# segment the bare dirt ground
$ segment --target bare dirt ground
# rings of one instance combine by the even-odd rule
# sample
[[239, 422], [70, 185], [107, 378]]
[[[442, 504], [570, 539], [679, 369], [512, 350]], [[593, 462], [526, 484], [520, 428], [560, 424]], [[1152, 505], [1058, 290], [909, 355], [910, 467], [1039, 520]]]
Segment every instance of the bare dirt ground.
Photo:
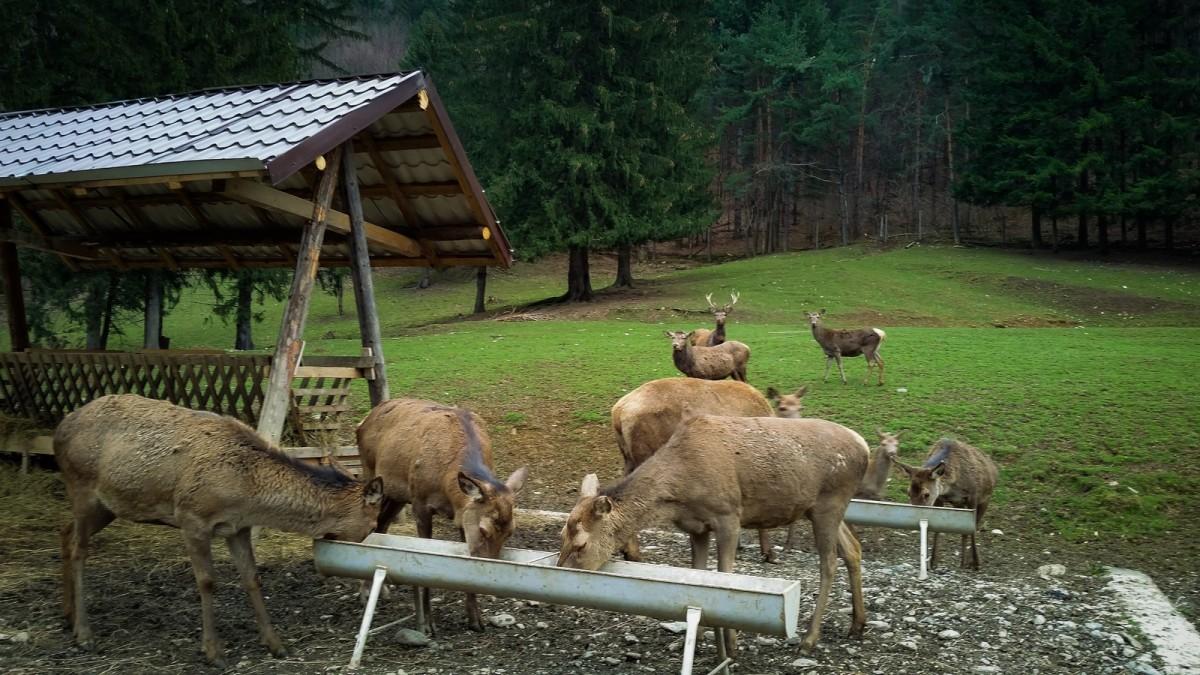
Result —
[[[1154, 663], [1146, 641], [1125, 619], [1097, 568], [1065, 557], [1046, 539], [1013, 533], [980, 537], [985, 569], [976, 573], [957, 569], [957, 538], [943, 540], [943, 569], [924, 583], [916, 582], [916, 534], [867, 529], [864, 572], [870, 624], [864, 639], [847, 638], [849, 602], [843, 571], [839, 575], [818, 650], [806, 655], [784, 640], [767, 636], [741, 635], [736, 673], [1117, 673]], [[193, 578], [176, 531], [160, 527], [116, 523], [98, 537], [86, 571], [89, 609], [99, 648], [92, 654], [75, 648], [61, 622], [56, 495], [47, 495], [47, 511], [18, 518], [0, 536], [0, 662], [7, 673], [213, 672], [200, 655], [198, 602]], [[461, 594], [435, 592], [439, 631], [431, 646], [416, 649], [396, 643], [396, 630], [412, 626], [410, 588], [395, 588], [377, 613], [376, 626], [402, 620], [372, 636], [362, 673], [633, 673], [678, 671], [682, 638], [652, 619], [484, 596], [484, 615], [511, 614], [516, 625], [473, 633], [466, 628]], [[310, 542], [287, 534], [267, 533], [256, 547], [269, 611], [292, 656], [274, 660], [259, 645], [250, 609], [222, 547], [217, 545], [217, 620], [232, 670], [245, 673], [337, 672], [348, 661], [361, 615], [357, 581], [320, 577], [313, 568]], [[738, 572], [803, 580], [802, 633], [818, 574], [814, 555], [791, 551], [778, 566], [761, 563], [755, 546], [739, 552]], [[510, 546], [556, 551], [560, 521], [523, 515]], [[687, 542], [673, 531], [642, 536], [647, 562], [687, 565]], [[697, 654], [699, 673], [716, 664], [716, 646], [708, 637]], [[1062, 562], [1067, 574], [1045, 580], [1036, 575], [1038, 565]], [[412, 533], [406, 521], [392, 532]], [[443, 526], [436, 535], [447, 539], [451, 533]]]

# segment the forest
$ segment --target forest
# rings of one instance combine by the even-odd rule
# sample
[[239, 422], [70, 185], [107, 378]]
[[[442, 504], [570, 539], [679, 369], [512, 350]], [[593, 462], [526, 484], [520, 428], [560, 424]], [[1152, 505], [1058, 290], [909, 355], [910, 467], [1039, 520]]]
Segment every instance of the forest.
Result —
[[[1049, 249], [1190, 251], [1200, 237], [1200, 5], [1182, 0], [883, 0], [667, 0], [564, 2], [517, 0], [49, 0], [3, 1], [12, 34], [0, 50], [0, 111], [89, 104], [221, 86], [421, 68], [445, 99], [477, 171], [521, 261], [567, 252], [566, 301], [591, 299], [590, 254], [617, 255], [617, 285], [633, 285], [631, 259], [654, 242], [676, 242], [681, 253], [753, 255], [870, 241], [903, 245], [918, 239]], [[71, 274], [50, 257], [22, 250], [34, 339], [52, 347], [60, 321], [86, 327], [88, 348], [104, 348], [114, 326], [156, 305], [160, 317], [189, 285], [212, 288], [215, 314], [235, 325], [236, 348], [249, 348], [257, 304], [286, 294], [287, 274], [248, 271], [206, 275], [182, 272]], [[333, 293], [343, 288], [342, 275], [328, 271], [322, 284]]]

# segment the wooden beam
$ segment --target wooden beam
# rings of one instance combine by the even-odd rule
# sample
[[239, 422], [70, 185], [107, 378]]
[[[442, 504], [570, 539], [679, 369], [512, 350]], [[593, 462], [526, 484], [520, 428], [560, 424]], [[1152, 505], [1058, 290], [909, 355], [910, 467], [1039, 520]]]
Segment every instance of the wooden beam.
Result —
[[395, 137], [375, 138], [371, 137], [369, 133], [365, 133], [360, 136], [361, 139], [372, 138], [377, 149], [384, 152], [398, 152], [441, 148], [441, 142], [435, 134], [415, 135]]
[[[18, 193], [14, 192], [5, 195], [5, 200], [13, 206], [36, 234], [43, 238], [47, 237], [49, 230], [34, 210], [28, 207], [23, 198]], [[66, 255], [59, 253], [60, 259], [67, 268], [72, 271], [78, 271], [79, 267]]]
[[[372, 267], [387, 268], [399, 267], [410, 268], [428, 267], [428, 261], [423, 258], [413, 258], [394, 256], [371, 256], [370, 263]], [[494, 266], [501, 263], [497, 259], [490, 256], [460, 256], [439, 258], [439, 263], [444, 267], [465, 267]], [[182, 269], [224, 269], [230, 266], [225, 258], [182, 258], [177, 259]], [[242, 268], [251, 269], [286, 268], [295, 266], [281, 257], [276, 258], [239, 258], [238, 263]], [[147, 269], [161, 269], [164, 265], [160, 259], [124, 259], [122, 270]], [[321, 264], [323, 268], [348, 267], [354, 263], [346, 256], [333, 258], [324, 257]], [[82, 262], [81, 267], [86, 270], [114, 269], [115, 264], [110, 261], [96, 260]]]
[[[271, 210], [294, 215], [302, 215], [306, 209], [307, 201], [261, 183], [239, 179], [227, 181], [224, 189], [225, 193], [247, 203], [260, 206]], [[364, 222], [363, 226], [368, 242], [387, 250], [411, 257], [421, 256], [420, 245], [414, 240], [404, 235], [371, 223]], [[328, 228], [347, 235], [351, 230], [349, 216], [344, 212], [328, 210], [327, 216]]]
[[11, 243], [19, 246], [84, 260], [95, 260], [100, 258], [94, 246], [85, 243], [81, 240], [77, 239], [54, 237], [45, 237], [27, 233], [11, 230], [7, 232], [0, 231], [0, 241]]
[[374, 376], [368, 384], [372, 408], [390, 399], [379, 321], [375, 299], [373, 281], [361, 202], [353, 153], [353, 141], [347, 141], [343, 147], [343, 176], [342, 181], [344, 198], [350, 215], [351, 231], [349, 246], [354, 294], [362, 347], [372, 355]]
[[284, 311], [257, 428], [258, 432], [274, 443], [279, 442], [291, 402], [291, 383], [303, 351], [303, 332], [307, 317], [309, 303], [319, 265], [319, 257], [329, 214], [329, 206], [339, 178], [342, 151], [340, 147], [334, 150], [332, 156], [333, 161], [322, 177], [315, 202], [311, 206], [311, 217], [303, 232], [289, 299]]
[[[60, 206], [65, 209], [78, 226], [90, 234], [95, 234], [97, 230], [75, 204], [64, 195], [61, 190], [52, 190], [51, 193]], [[104, 249], [104, 254], [113, 261], [114, 266], [123, 271], [128, 269], [120, 255], [113, 250], [109, 249]]]
[[172, 183], [192, 182], [233, 178], [258, 178], [266, 175], [266, 171], [236, 171], [164, 176], [154, 176], [118, 179], [109, 179], [85, 181], [75, 181], [18, 185], [0, 188], [0, 192], [35, 189], [42, 190], [50, 190], [84, 188], [96, 188], [139, 185], [166, 185]]
[[[144, 232], [154, 231], [156, 229], [147, 222], [137, 207], [128, 203], [126, 194], [119, 189], [113, 196], [121, 209], [133, 223], [137, 228]], [[179, 271], [179, 266], [172, 256], [167, 251], [160, 249], [155, 249], [170, 270], [175, 271]]]
[[[385, 161], [370, 135], [366, 134], [363, 139], [373, 166], [380, 175], [384, 185], [392, 199], [397, 205], [401, 211], [406, 225], [415, 230], [420, 230], [422, 226], [411, 203], [408, 198], [401, 190], [390, 167]], [[432, 267], [438, 267], [436, 249], [427, 242], [423, 241], [418, 237], [423, 255], [428, 259]], [[356, 191], [355, 198], [360, 199]]]
[[[181, 183], [171, 182], [168, 187], [190, 214], [198, 225], [208, 233], [214, 232], [214, 225]], [[238, 271], [241, 267], [229, 246], [222, 243], [215, 246], [227, 262], [231, 270]]]
[[[10, 339], [10, 350], [16, 352], [24, 351], [30, 348], [29, 331], [18, 257], [15, 244], [9, 242], [0, 243], [0, 276], [3, 280], [7, 321]], [[6, 200], [0, 199], [0, 234], [5, 234], [11, 231], [12, 227], [11, 205]]]

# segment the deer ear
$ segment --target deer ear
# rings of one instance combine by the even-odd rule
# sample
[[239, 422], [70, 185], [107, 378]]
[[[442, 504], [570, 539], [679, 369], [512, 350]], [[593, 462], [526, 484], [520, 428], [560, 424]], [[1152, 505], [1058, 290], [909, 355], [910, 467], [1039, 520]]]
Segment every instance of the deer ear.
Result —
[[823, 308], [819, 311], [819, 316], [824, 316], [826, 312], [826, 310], [827, 309]]
[[892, 436], [897, 440], [906, 433], [906, 430], [902, 430], [897, 432]]
[[585, 476], [581, 484], [580, 491], [579, 493], [581, 498], [586, 497], [595, 497], [598, 493], [599, 485], [598, 476], [593, 473]]
[[613, 510], [613, 501], [607, 496], [597, 496], [594, 501], [592, 507], [594, 515], [600, 517], [607, 515]]
[[945, 474], [946, 465], [945, 461], [943, 461], [933, 468], [931, 472], [931, 476], [936, 477], [941, 477]]
[[904, 463], [897, 460], [894, 464], [895, 467], [900, 470], [905, 474], [911, 479], [916, 469]]
[[877, 427], [877, 433], [880, 437], [881, 439], [886, 438], [887, 434], [883, 429], [882, 427]]
[[458, 473], [458, 484], [461, 491], [474, 501], [479, 502], [484, 501], [485, 497], [483, 492], [479, 483], [469, 476], [462, 472]]
[[775, 400], [779, 398], [779, 393], [777, 389], [773, 387], [769, 387], [766, 393], [766, 397], [770, 400]]
[[381, 477], [375, 477], [366, 485], [363, 496], [365, 504], [373, 506], [381, 503], [384, 497], [383, 480]]
[[804, 385], [795, 392], [795, 396], [799, 398], [805, 396], [808, 390], [807, 385]]
[[527, 467], [521, 467], [510, 475], [506, 481], [506, 485], [512, 494], [518, 494], [521, 490], [529, 474]]

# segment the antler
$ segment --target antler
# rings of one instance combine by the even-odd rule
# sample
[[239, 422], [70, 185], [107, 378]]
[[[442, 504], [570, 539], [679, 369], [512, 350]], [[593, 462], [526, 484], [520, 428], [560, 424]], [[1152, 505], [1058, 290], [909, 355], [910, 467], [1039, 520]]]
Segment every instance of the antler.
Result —
[[705, 297], [710, 309], [714, 310], [717, 309], [715, 305], [712, 300], [712, 294], [710, 293], [705, 295]]
[[725, 310], [728, 311], [737, 303], [740, 297], [740, 293], [734, 292], [730, 294], [731, 302], [725, 306]]

